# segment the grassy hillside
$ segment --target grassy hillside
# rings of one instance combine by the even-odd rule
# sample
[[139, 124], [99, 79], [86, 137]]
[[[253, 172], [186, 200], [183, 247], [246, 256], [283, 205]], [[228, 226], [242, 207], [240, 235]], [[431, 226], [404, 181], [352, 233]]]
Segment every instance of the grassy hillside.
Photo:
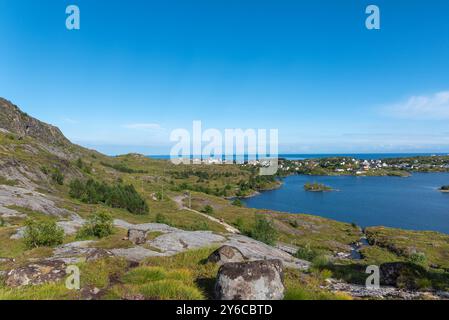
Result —
[[[168, 161], [151, 159], [137, 154], [110, 157], [69, 143], [57, 129], [35, 128], [36, 134], [25, 134], [20, 125], [15, 129], [12, 125], [0, 131], [0, 202], [0, 271], [10, 270], [53, 255], [53, 248], [42, 246], [30, 249], [22, 238], [14, 238], [19, 228], [24, 227], [29, 220], [52, 223], [71, 222], [70, 212], [88, 220], [105, 212], [112, 219], [120, 219], [133, 224], [155, 222], [186, 230], [208, 230], [224, 235], [228, 224], [238, 229], [241, 233], [271, 244], [290, 248], [297, 257], [312, 262], [312, 268], [307, 272], [286, 270], [287, 297], [293, 299], [331, 299], [349, 298], [344, 295], [337, 295], [322, 288], [326, 278], [333, 277], [361, 283], [366, 275], [363, 268], [372, 263], [380, 265], [387, 262], [412, 262], [429, 270], [430, 285], [442, 289], [449, 289], [449, 237], [440, 233], [411, 231], [383, 228], [367, 228], [366, 234], [371, 246], [361, 249], [362, 259], [355, 261], [347, 258], [353, 244], [363, 236], [362, 230], [357, 226], [315, 216], [246, 208], [231, 198], [247, 196], [257, 192], [277, 187], [281, 183], [274, 177], [258, 177], [255, 168], [238, 165], [175, 165]], [[0, 281], [0, 299], [24, 298], [37, 299], [74, 299], [85, 298], [84, 291], [96, 288], [102, 292], [93, 298], [207, 299], [211, 297], [211, 287], [218, 267], [202, 263], [215, 248], [202, 248], [168, 257], [155, 257], [147, 259], [138, 265], [113, 256], [79, 264], [85, 276], [81, 292], [69, 292], [59, 283], [17, 289], [11, 288]], [[90, 179], [108, 186], [105, 192], [116, 193], [128, 186], [132, 186], [149, 210], [137, 214], [113, 201], [88, 201], [81, 197], [74, 197], [70, 187], [73, 181], [85, 182]], [[93, 237], [80, 239], [78, 234], [65, 235], [61, 244], [71, 243], [77, 240], [97, 240], [92, 246], [99, 249], [131, 248], [132, 244], [126, 239], [126, 230], [113, 227], [111, 233], [100, 239]], [[43, 124], [21, 118], [29, 116], [21, 114], [19, 118], [38, 126]], [[154, 233], [147, 237], [156, 238], [162, 234]], [[118, 194], [112, 194], [108, 199], [117, 199]]]

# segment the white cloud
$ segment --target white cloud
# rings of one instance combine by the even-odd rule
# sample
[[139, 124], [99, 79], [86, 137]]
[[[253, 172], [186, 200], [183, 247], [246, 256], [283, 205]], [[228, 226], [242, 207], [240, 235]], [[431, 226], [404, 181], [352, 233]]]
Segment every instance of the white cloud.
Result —
[[76, 120], [66, 117], [62, 119], [63, 122], [69, 124], [76, 124], [80, 123]]
[[388, 114], [396, 117], [414, 119], [445, 119], [449, 118], [449, 91], [443, 91], [427, 96], [411, 96], [408, 100], [388, 106], [385, 109]]
[[136, 130], [158, 130], [162, 129], [160, 125], [156, 123], [132, 123], [134, 124], [129, 124], [123, 125], [124, 128]]

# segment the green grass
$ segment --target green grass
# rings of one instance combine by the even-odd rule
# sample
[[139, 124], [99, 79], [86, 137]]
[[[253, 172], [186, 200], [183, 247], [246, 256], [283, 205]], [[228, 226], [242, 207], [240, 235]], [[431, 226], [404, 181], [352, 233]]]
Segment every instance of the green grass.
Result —
[[130, 284], [144, 284], [151, 281], [157, 281], [166, 279], [182, 281], [183, 283], [187, 283], [192, 282], [192, 274], [188, 269], [183, 269], [165, 270], [164, 268], [160, 267], [143, 266], [134, 269], [128, 272], [122, 279], [125, 283]]
[[51, 283], [47, 284], [33, 286], [29, 286], [17, 288], [11, 289], [13, 288], [0, 287], [0, 301], [3, 300], [70, 300], [79, 299], [79, 292], [67, 289], [64, 283]]
[[113, 287], [107, 295], [108, 299], [117, 299], [129, 296], [142, 295], [145, 299], [154, 300], [203, 300], [204, 296], [200, 288], [195, 284], [194, 277], [191, 271], [186, 269], [174, 269], [168, 270], [162, 267], [142, 266], [130, 271], [121, 278], [122, 284]]
[[119, 278], [123, 276], [128, 268], [128, 263], [124, 259], [112, 257], [113, 258], [104, 258], [100, 259], [90, 262], [84, 262], [79, 265], [80, 269], [80, 278], [82, 287], [95, 287], [101, 289], [106, 288], [111, 285], [112, 281]]
[[132, 242], [123, 239], [128, 236], [127, 235], [127, 230], [119, 228], [115, 228], [112, 230], [114, 230], [113, 234], [96, 241], [89, 246], [91, 247], [105, 249], [129, 248], [133, 246]]
[[18, 181], [14, 180], [10, 180], [5, 178], [2, 176], [0, 176], [0, 185], [16, 186], [18, 185]]
[[404, 258], [409, 258], [415, 253], [421, 253], [425, 255], [427, 267], [433, 265], [443, 269], [449, 270], [449, 235], [436, 232], [424, 231], [413, 231], [381, 227], [369, 227], [366, 231], [370, 243], [380, 247], [384, 248], [390, 252]]

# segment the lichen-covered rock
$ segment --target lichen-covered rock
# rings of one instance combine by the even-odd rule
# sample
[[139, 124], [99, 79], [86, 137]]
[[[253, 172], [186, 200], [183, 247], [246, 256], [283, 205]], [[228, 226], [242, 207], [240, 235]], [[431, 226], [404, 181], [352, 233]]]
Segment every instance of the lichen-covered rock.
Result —
[[259, 261], [243, 262], [231, 263], [227, 263], [221, 266], [218, 272], [215, 288], [216, 298], [222, 300], [278, 300], [283, 299], [284, 295], [283, 272], [282, 262], [279, 260], [261, 260]]
[[56, 282], [61, 280], [66, 277], [66, 265], [63, 261], [57, 260], [52, 261], [42, 261], [34, 263], [29, 264], [25, 266], [13, 269], [6, 273], [5, 278], [5, 282], [7, 286], [14, 287], [19, 287], [29, 285], [37, 285], [52, 282]]
[[137, 245], [144, 244], [146, 241], [146, 232], [142, 230], [134, 229], [129, 229], [128, 232], [128, 240]]
[[207, 260], [208, 262], [215, 263], [221, 265], [226, 263], [235, 262], [241, 262], [245, 261], [245, 257], [243, 255], [237, 248], [230, 246], [224, 245], [215, 251], [209, 256]]

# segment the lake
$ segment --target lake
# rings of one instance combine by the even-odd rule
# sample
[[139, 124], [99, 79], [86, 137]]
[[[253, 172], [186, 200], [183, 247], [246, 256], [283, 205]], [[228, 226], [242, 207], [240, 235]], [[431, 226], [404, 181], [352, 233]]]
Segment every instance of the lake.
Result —
[[[406, 229], [439, 231], [449, 234], [449, 193], [438, 192], [439, 187], [449, 184], [449, 173], [416, 173], [407, 178], [391, 177], [322, 176], [312, 176], [296, 175], [285, 178], [282, 187], [276, 190], [264, 192], [257, 196], [243, 200], [248, 207], [269, 209], [293, 213], [307, 213], [345, 222], [354, 223], [364, 227], [379, 225]], [[326, 192], [306, 192], [303, 187], [306, 182], [316, 182], [325, 184], [340, 191]]]

